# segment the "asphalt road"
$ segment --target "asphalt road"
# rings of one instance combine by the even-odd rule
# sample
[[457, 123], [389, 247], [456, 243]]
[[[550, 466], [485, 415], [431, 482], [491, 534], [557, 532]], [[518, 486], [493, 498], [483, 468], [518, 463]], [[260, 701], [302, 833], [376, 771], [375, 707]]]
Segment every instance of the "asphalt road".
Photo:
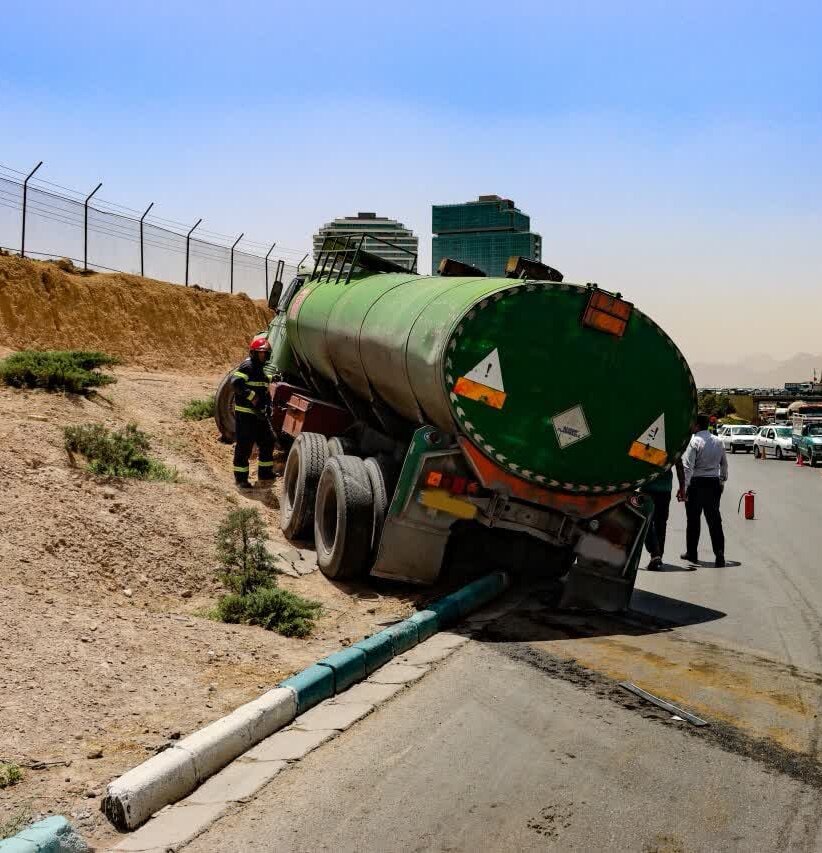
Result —
[[[742, 851], [822, 851], [822, 699], [822, 586], [817, 582], [822, 544], [818, 505], [822, 490], [822, 471], [738, 455], [730, 458], [730, 481], [723, 500], [729, 567], [713, 568], [706, 529], [701, 549], [706, 562], [693, 572], [678, 557], [684, 546], [684, 509], [673, 504], [664, 572], [641, 572], [631, 607], [640, 614], [668, 619], [681, 627], [659, 631], [625, 621], [558, 615], [528, 591], [517, 607], [419, 682], [278, 777], [254, 801], [218, 823], [186, 849], [193, 851], [399, 851], [618, 850], [660, 853], [737, 850]], [[626, 677], [705, 714], [713, 725], [696, 731], [622, 692], [613, 682]], [[749, 488], [757, 491], [757, 519], [747, 522], [735, 512], [740, 494]]]
[[187, 853], [221, 851], [438, 851], [607, 850], [679, 853], [702, 851], [818, 850], [819, 792], [678, 728], [685, 725], [650, 719], [654, 712], [624, 706], [546, 674], [537, 667], [509, 655], [515, 648], [472, 640], [422, 680], [278, 777], [249, 804], [219, 822], [185, 849]]
[[[704, 523], [699, 551], [704, 563], [694, 573], [678, 558], [685, 549], [685, 508], [672, 501], [664, 573], [640, 572], [632, 607], [638, 610], [682, 621], [684, 603], [720, 611], [717, 617], [699, 621], [687, 630], [693, 633], [704, 633], [728, 643], [765, 653], [784, 662], [822, 673], [822, 468], [796, 467], [792, 461], [756, 460], [750, 454], [729, 455], [729, 479], [721, 505], [726, 536], [726, 569], [714, 569], [708, 533]], [[756, 519], [747, 521], [736, 510], [741, 493], [751, 489], [756, 492]], [[644, 590], [665, 598], [642, 595]]]

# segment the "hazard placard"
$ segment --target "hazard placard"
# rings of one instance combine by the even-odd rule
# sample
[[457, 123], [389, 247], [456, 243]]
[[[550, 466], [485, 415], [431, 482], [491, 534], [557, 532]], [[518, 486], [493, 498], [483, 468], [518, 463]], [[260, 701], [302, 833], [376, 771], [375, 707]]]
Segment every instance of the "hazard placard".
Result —
[[460, 396], [477, 401], [494, 408], [501, 409], [506, 399], [498, 349], [495, 348], [474, 367], [463, 376], [458, 379], [453, 388], [454, 393]]
[[631, 457], [644, 461], [659, 467], [665, 467], [668, 457], [666, 447], [665, 422], [665, 416], [663, 412], [652, 423], [632, 444], [628, 452]]

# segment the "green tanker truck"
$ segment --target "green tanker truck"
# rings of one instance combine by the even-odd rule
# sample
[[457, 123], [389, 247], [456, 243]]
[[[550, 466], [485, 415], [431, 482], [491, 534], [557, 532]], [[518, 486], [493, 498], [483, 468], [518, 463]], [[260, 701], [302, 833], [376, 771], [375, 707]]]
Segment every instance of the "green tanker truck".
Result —
[[[564, 580], [563, 605], [619, 610], [629, 603], [651, 510], [650, 501], [636, 490], [674, 465], [687, 445], [696, 412], [696, 388], [685, 358], [662, 329], [629, 302], [594, 285], [570, 285], [551, 267], [512, 257], [506, 278], [490, 278], [464, 264], [444, 261], [438, 276], [415, 275], [416, 256], [409, 255], [407, 266], [391, 262], [363, 249], [363, 236], [327, 238], [312, 270], [271, 293], [275, 316], [269, 327], [272, 427], [289, 451], [283, 474], [280, 524], [288, 539], [314, 539], [321, 571], [339, 580], [365, 575], [432, 584], [451, 563], [469, 559], [489, 568], [507, 567], [552, 574]], [[218, 426], [231, 439], [230, 384], [224, 381], [218, 393]]]

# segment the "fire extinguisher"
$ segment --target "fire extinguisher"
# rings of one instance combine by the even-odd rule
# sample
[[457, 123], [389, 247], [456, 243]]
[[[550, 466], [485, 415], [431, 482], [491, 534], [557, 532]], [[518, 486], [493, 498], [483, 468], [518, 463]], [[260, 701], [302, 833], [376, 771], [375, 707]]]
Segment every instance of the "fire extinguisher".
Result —
[[738, 508], [738, 513], [739, 513], [744, 502], [744, 517], [748, 520], [754, 519], [755, 515], [755, 493], [753, 490], [749, 490], [740, 497]]

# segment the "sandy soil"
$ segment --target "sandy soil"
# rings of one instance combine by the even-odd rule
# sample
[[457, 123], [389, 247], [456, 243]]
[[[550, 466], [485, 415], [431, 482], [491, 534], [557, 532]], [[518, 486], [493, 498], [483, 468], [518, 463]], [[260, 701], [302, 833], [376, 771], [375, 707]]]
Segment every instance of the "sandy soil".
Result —
[[[98, 809], [105, 784], [170, 741], [226, 713], [312, 661], [407, 615], [420, 591], [405, 587], [332, 584], [318, 572], [281, 579], [281, 585], [322, 602], [325, 609], [313, 637], [306, 640], [288, 639], [254, 627], [222, 625], [197, 615], [213, 604], [221, 589], [215, 578], [214, 531], [229, 509], [250, 500], [234, 493], [230, 471], [231, 448], [218, 442], [213, 422], [188, 423], [178, 416], [186, 400], [211, 394], [220, 375], [144, 372], [134, 367], [117, 368], [118, 382], [89, 399], [0, 388], [0, 633], [3, 655], [0, 697], [0, 759], [26, 765], [24, 781], [0, 792], [0, 824], [21, 809], [31, 814], [64, 813], [92, 843], [103, 844], [116, 835]], [[62, 445], [62, 426], [93, 421], [116, 427], [132, 421], [152, 435], [154, 454], [180, 471], [179, 483], [105, 482], [72, 466]], [[267, 522], [274, 547], [288, 549], [279, 532], [277, 507], [255, 499]]]

